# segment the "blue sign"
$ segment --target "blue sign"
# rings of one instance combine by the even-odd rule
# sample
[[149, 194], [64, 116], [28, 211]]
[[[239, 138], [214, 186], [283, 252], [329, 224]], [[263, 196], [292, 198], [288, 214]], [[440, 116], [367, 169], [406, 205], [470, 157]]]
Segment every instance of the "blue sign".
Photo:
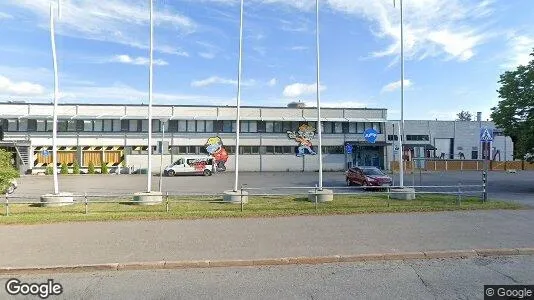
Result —
[[352, 154], [353, 148], [352, 144], [346, 144], [345, 147], [346, 154]]
[[46, 157], [49, 155], [49, 151], [47, 150], [43, 150], [42, 153], [43, 156]]
[[485, 127], [480, 129], [480, 141], [483, 142], [489, 142], [493, 141], [493, 136], [494, 138], [493, 131], [493, 130], [494, 129]]
[[376, 139], [377, 139], [378, 135], [377, 131], [371, 128], [364, 130], [364, 137], [367, 142], [371, 143], [375, 143]]

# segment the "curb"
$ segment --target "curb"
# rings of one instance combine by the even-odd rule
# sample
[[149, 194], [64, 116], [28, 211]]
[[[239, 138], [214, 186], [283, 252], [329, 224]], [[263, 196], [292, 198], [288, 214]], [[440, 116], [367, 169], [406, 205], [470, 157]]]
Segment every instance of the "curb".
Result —
[[255, 259], [205, 260], [163, 261], [141, 262], [117, 263], [89, 264], [48, 266], [30, 267], [0, 267], [0, 275], [23, 274], [70, 273], [79, 272], [112, 271], [143, 270], [182, 269], [233, 267], [269, 266], [282, 265], [310, 265], [353, 262], [386, 261], [426, 259], [435, 259], [458, 258], [462, 259], [478, 257], [503, 256], [534, 255], [534, 248], [496, 248], [492, 249], [478, 249], [408, 252], [380, 253], [374, 253], [350, 255], [342, 255], [276, 258]]

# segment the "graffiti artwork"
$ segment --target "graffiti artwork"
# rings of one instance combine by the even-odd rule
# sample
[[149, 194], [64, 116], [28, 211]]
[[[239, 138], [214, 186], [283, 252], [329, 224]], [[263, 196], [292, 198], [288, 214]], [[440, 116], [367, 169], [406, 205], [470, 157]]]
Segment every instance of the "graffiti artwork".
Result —
[[207, 141], [205, 145], [207, 151], [213, 158], [215, 162], [217, 172], [221, 172], [226, 170], [225, 164], [228, 159], [228, 153], [224, 148], [223, 143], [220, 137], [216, 136], [217, 137], [210, 137]]
[[299, 126], [298, 131], [287, 131], [288, 137], [298, 142], [298, 146], [296, 149], [296, 156], [301, 157], [307, 154], [316, 155], [316, 152], [312, 150], [312, 145], [311, 140], [315, 135], [315, 129], [307, 124], [303, 124]]

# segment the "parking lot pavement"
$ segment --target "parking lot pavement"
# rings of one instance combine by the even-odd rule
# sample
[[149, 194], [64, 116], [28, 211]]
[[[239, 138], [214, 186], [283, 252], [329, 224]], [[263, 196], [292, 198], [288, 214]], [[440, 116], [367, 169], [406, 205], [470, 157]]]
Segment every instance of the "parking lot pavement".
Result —
[[[418, 260], [332, 264], [320, 265], [251, 267], [179, 270], [158, 270], [39, 275], [15, 276], [21, 281], [27, 283], [41, 283], [51, 279], [63, 286], [63, 293], [49, 299], [484, 299], [484, 285], [497, 284], [531, 284], [534, 277], [534, 256], [517, 256], [513, 257], [502, 257], [463, 259]], [[0, 282], [3, 287], [10, 277], [2, 276]], [[3, 289], [0, 293], [0, 298], [9, 296]], [[35, 299], [35, 295], [26, 299]]]
[[[146, 175], [86, 175], [70, 176], [59, 176], [60, 191], [80, 193], [99, 194], [131, 194], [146, 189]], [[318, 172], [240, 172], [240, 184], [245, 184], [251, 188], [262, 188], [266, 190], [255, 190], [250, 193], [306, 193], [308, 189], [312, 188], [318, 183]], [[509, 200], [534, 205], [534, 171], [520, 171], [519, 173], [513, 174], [502, 172], [489, 172], [488, 177], [488, 190], [490, 199]], [[198, 176], [163, 177], [163, 191], [173, 194], [218, 194], [233, 188], [235, 172], [218, 173], [210, 177]], [[444, 172], [405, 174], [404, 179], [404, 186], [420, 185], [481, 185], [481, 172], [471, 171], [463, 172]], [[13, 196], [20, 196], [37, 198], [41, 195], [53, 191], [52, 176], [23, 176], [19, 181], [19, 187]], [[343, 172], [323, 172], [323, 187], [345, 187], [345, 177]], [[152, 190], [159, 190], [159, 176], [152, 176]], [[271, 189], [277, 187], [303, 187], [299, 190], [285, 190]], [[399, 184], [398, 174], [393, 176], [395, 186]], [[337, 191], [348, 191], [344, 188]], [[356, 189], [350, 189], [350, 191], [359, 191]]]

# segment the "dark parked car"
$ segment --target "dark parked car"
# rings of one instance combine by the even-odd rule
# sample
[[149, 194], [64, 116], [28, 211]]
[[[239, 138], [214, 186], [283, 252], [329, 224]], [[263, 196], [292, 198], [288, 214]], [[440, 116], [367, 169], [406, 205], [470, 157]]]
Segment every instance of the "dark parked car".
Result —
[[357, 185], [362, 186], [392, 186], [392, 178], [379, 169], [375, 167], [360, 166], [351, 168], [346, 172], [346, 180], [347, 186]]

